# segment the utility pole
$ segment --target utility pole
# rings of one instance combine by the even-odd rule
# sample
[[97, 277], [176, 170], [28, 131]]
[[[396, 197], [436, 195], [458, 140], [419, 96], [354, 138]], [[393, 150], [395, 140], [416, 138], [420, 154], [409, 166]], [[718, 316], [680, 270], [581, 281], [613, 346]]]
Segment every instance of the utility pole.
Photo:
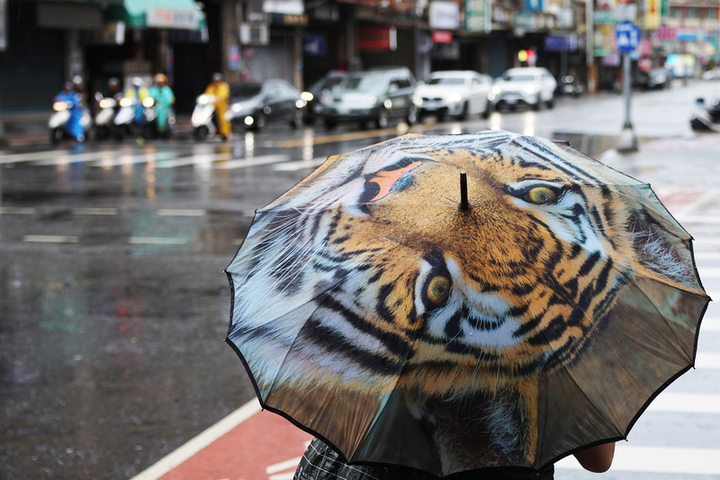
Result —
[[632, 85], [630, 52], [634, 51], [638, 46], [641, 38], [641, 32], [637, 25], [628, 21], [624, 21], [617, 24], [616, 29], [616, 42], [618, 49], [623, 55], [623, 92], [625, 107], [625, 117], [618, 147], [618, 151], [623, 152], [630, 152], [638, 150], [638, 144], [631, 120], [631, 91]]

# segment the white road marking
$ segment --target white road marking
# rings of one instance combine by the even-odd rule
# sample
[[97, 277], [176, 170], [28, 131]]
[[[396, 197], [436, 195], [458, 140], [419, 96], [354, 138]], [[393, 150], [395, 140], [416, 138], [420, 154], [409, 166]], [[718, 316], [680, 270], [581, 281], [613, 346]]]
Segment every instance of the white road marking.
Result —
[[219, 164], [215, 165], [215, 168], [222, 169], [234, 169], [251, 167], [284, 162], [289, 160], [289, 155], [283, 154], [278, 154], [274, 155], [270, 155], [260, 156], [248, 159], [240, 159], [232, 160]]
[[89, 207], [85, 208], [75, 208], [71, 210], [74, 215], [110, 215], [108, 216], [118, 215], [118, 209], [114, 208], [94, 208]]
[[73, 161], [77, 158], [81, 159], [95, 157], [99, 158], [103, 156], [110, 155], [114, 156], [117, 155], [117, 151], [106, 151], [79, 153], [73, 153], [66, 151], [50, 150], [52, 151], [47, 151], [31, 153], [4, 155], [0, 156], [0, 164], [16, 163], [41, 160], [56, 159], [60, 157], [68, 158], [69, 157], [73, 159]]
[[200, 209], [159, 209], [156, 213], [160, 216], [193, 216], [195, 217], [200, 216], [204, 216], [207, 214], [206, 210]]
[[206, 447], [261, 410], [259, 402], [255, 398], [201, 433], [145, 470], [134, 477], [130, 480], [156, 480], [170, 471]]
[[15, 215], [31, 215], [35, 214], [35, 208], [9, 207], [0, 207], [0, 215], [4, 215], [8, 214]]
[[327, 159], [327, 157], [317, 157], [310, 160], [296, 161], [292, 161], [280, 163], [272, 167], [277, 171], [295, 171], [304, 169], [315, 168], [324, 163]]
[[675, 217], [681, 224], [720, 224], [720, 216], [712, 215], [679, 215]]
[[[171, 161], [179, 155], [173, 152], [149, 152], [147, 153], [138, 153], [122, 155], [116, 158], [105, 158], [94, 161], [88, 164], [93, 167], [101, 167], [106, 168], [110, 167], [143, 163], [151, 161], [163, 161], [162, 164], [164, 164], [164, 160]], [[160, 166], [161, 164], [157, 164], [156, 166]]]
[[703, 369], [720, 369], [720, 353], [698, 352], [695, 364], [696, 368]]
[[129, 237], [129, 244], [160, 245], [177, 245], [186, 244], [190, 241], [184, 238], [170, 237]]
[[22, 241], [33, 243], [79, 243], [79, 237], [75, 236], [46, 235], [25, 235]]
[[701, 327], [700, 328], [701, 332], [720, 332], [720, 318], [714, 317], [704, 317], [701, 323]]
[[229, 153], [222, 153], [218, 154], [202, 154], [179, 158], [163, 162], [156, 165], [157, 168], [170, 168], [182, 166], [211, 164], [212, 162], [228, 160], [232, 159], [232, 155]]
[[685, 413], [720, 414], [720, 395], [712, 394], [690, 394], [663, 392], [649, 405], [648, 411]]
[[[691, 474], [720, 475], [720, 449], [700, 449], [665, 447], [630, 446], [622, 444], [617, 444], [611, 471], [649, 472], [658, 473]], [[583, 468], [572, 455], [556, 463], [556, 469], [573, 469], [578, 470]]]
[[711, 278], [715, 279], [720, 278], [720, 268], [708, 268], [698, 267], [698, 270], [701, 280], [709, 279]]
[[272, 465], [266, 467], [266, 472], [268, 475], [292, 468], [296, 468], [300, 461], [302, 457], [299, 457], [288, 460]]
[[43, 166], [62, 165], [81, 162], [89, 162], [97, 160], [102, 160], [105, 158], [113, 158], [117, 157], [118, 153], [117, 151], [102, 151], [98, 152], [91, 152], [74, 154], [67, 152], [56, 154], [54, 158], [44, 159], [35, 161], [34, 164]]

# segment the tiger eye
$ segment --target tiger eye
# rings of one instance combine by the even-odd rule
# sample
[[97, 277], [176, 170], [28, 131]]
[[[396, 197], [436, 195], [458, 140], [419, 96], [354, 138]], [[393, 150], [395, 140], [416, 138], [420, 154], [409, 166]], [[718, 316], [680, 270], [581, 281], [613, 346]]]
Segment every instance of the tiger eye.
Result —
[[557, 196], [556, 192], [552, 188], [542, 186], [533, 188], [528, 191], [526, 196], [528, 200], [532, 203], [537, 204], [547, 204], [555, 202], [557, 200]]
[[450, 289], [450, 280], [443, 276], [434, 276], [429, 283], [427, 289], [427, 295], [429, 300], [434, 304], [439, 305], [446, 301], [449, 295]]

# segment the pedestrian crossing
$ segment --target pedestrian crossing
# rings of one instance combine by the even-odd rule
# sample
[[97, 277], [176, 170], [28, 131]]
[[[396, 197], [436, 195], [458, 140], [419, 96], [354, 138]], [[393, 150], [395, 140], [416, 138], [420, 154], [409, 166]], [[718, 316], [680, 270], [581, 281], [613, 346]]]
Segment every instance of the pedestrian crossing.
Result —
[[204, 148], [197, 153], [191, 148], [159, 151], [153, 145], [143, 147], [124, 147], [113, 150], [88, 151], [84, 150], [56, 150], [50, 151], [0, 154], [0, 165], [26, 164], [33, 166], [66, 166], [72, 164], [85, 164], [89, 167], [106, 169], [130, 165], [151, 163], [156, 168], [165, 169], [192, 166], [231, 170], [270, 165], [278, 171], [292, 171], [315, 168], [324, 162], [327, 157], [296, 158], [291, 153], [281, 153], [255, 156], [251, 154], [237, 155], [233, 152], [206, 152]]

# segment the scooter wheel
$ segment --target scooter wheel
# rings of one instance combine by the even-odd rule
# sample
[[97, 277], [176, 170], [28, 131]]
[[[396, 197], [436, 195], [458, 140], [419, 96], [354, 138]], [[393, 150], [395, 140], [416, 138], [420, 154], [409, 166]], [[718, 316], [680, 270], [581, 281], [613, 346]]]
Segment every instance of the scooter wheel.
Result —
[[55, 144], [62, 140], [63, 136], [63, 132], [60, 128], [56, 128], [51, 130], [50, 131], [50, 139], [51, 143]]
[[202, 141], [205, 140], [209, 132], [209, 130], [207, 126], [203, 125], [201, 126], [196, 128], [194, 132], [195, 139], [198, 141]]

